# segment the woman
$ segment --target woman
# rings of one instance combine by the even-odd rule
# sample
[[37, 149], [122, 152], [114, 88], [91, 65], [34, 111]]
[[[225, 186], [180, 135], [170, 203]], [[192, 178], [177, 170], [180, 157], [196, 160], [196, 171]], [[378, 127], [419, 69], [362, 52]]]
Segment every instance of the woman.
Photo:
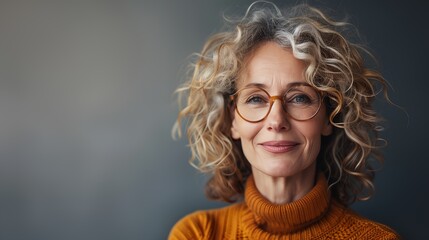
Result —
[[187, 104], [179, 113], [177, 127], [184, 117], [188, 120], [187, 132], [192, 152], [192, 162], [199, 170], [213, 174], [206, 187], [206, 194], [213, 199], [239, 203], [223, 208], [192, 213], [176, 223], [170, 234], [170, 239], [399, 239], [398, 235], [388, 227], [359, 216], [346, 207], [356, 200], [364, 200], [372, 195], [374, 173], [369, 164], [369, 158], [381, 161], [382, 157], [377, 150], [379, 143], [378, 133], [380, 120], [372, 108], [372, 102], [380, 89], [386, 96], [385, 81], [379, 72], [366, 68], [363, 56], [364, 50], [346, 40], [342, 32], [349, 24], [331, 20], [320, 11], [303, 4], [283, 12], [273, 5], [257, 3], [251, 5], [244, 18], [239, 21], [228, 31], [214, 35], [209, 39], [194, 66], [193, 76], [178, 92], [189, 94]]

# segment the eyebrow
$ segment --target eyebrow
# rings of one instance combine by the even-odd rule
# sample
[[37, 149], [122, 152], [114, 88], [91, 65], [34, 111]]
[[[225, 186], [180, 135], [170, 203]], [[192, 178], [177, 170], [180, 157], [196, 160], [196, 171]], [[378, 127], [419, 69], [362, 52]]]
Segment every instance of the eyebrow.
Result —
[[[266, 84], [260, 83], [249, 83], [245, 85], [244, 88], [251, 87], [257, 87], [265, 89], [269, 88], [268, 87]], [[308, 84], [309, 83], [303, 82], [292, 82], [287, 84], [287, 88], [289, 88], [299, 86], [312, 86]]]

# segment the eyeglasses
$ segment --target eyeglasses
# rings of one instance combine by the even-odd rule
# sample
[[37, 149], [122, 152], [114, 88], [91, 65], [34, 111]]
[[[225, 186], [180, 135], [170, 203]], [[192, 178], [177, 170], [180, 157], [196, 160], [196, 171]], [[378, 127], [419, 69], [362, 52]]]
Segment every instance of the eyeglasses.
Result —
[[264, 120], [268, 116], [276, 99], [281, 101], [283, 110], [291, 117], [296, 120], [307, 120], [313, 118], [319, 111], [321, 104], [322, 95], [312, 87], [304, 84], [295, 86], [289, 89], [281, 96], [270, 96], [268, 92], [262, 88], [251, 86], [238, 90], [235, 94], [231, 95], [231, 99], [233, 100], [236, 107], [236, 110], [240, 117], [249, 122], [256, 123]]

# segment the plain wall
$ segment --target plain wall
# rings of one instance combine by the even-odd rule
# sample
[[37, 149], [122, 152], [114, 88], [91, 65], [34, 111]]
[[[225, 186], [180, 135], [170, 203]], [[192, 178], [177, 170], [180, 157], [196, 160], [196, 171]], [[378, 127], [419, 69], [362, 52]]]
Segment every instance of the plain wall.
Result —
[[[106, 239], [165, 239], [174, 223], [183, 216], [195, 210], [223, 206], [205, 199], [203, 189], [206, 178], [187, 163], [190, 154], [186, 139], [173, 141], [170, 134], [177, 112], [177, 106], [173, 92], [184, 80], [184, 75], [192, 53], [200, 51], [206, 39], [223, 27], [222, 13], [243, 15], [251, 1], [165, 0], [57, 1], [1, 0], [0, 8], [0, 239]], [[363, 40], [379, 61], [379, 68], [391, 85], [390, 94], [393, 101], [407, 111], [382, 103], [377, 108], [387, 120], [384, 135], [390, 143], [384, 150], [386, 158], [384, 167], [376, 179], [376, 195], [369, 201], [353, 205], [354, 209], [364, 216], [391, 226], [406, 239], [428, 239], [429, 197], [427, 171], [429, 167], [427, 142], [428, 135], [428, 45], [427, 10], [429, 5], [420, 1], [378, 1], [327, 0], [306, 2], [329, 9], [341, 19], [345, 17], [358, 28]], [[274, 1], [279, 7], [292, 4], [297, 1]]]

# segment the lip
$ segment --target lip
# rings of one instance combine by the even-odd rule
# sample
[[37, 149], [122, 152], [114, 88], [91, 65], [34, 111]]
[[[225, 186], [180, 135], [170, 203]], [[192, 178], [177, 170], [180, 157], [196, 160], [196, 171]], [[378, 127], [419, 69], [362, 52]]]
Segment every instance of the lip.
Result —
[[265, 150], [272, 153], [285, 153], [293, 150], [301, 143], [290, 141], [268, 141], [266, 142], [260, 143], [259, 145]]

